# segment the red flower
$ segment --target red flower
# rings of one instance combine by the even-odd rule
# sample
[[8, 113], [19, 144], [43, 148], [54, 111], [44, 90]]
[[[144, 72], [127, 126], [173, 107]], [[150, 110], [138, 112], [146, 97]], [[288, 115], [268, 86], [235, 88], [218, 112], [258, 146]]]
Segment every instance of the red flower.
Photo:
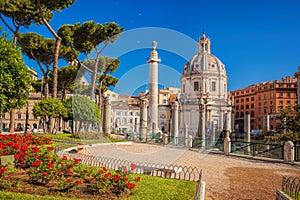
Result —
[[107, 171], [107, 168], [103, 167], [103, 171]]
[[70, 169], [68, 168], [66, 168], [66, 171], [69, 176], [70, 174]]
[[75, 164], [79, 164], [77, 163], [81, 162], [81, 159], [74, 158], [74, 159]]
[[4, 166], [0, 171], [0, 174], [5, 173], [7, 170]]
[[70, 183], [70, 179], [66, 179], [66, 182], [69, 183]]
[[132, 163], [131, 165], [130, 163], [131, 170], [135, 170], [136, 169], [136, 165]]
[[80, 179], [76, 181], [76, 185], [78, 185], [82, 184], [82, 180]]
[[95, 178], [91, 178], [90, 180], [91, 182], [95, 180]]
[[127, 188], [130, 189], [134, 188], [135, 186], [135, 184], [128, 182], [126, 185]]
[[115, 175], [113, 179], [114, 181], [118, 181], [120, 178], [120, 176], [119, 175]]
[[122, 166], [124, 172], [127, 173], [127, 169], [126, 166]]
[[45, 176], [48, 176], [48, 172], [46, 171], [47, 172], [43, 172], [41, 173]]
[[103, 170], [99, 170], [99, 173], [103, 173]]
[[35, 167], [39, 166], [42, 161], [43, 160], [37, 160], [39, 161], [35, 161], [32, 165], [34, 167]]
[[67, 160], [67, 156], [63, 156], [63, 160]]
[[125, 176], [123, 179], [124, 182], [127, 182], [128, 180], [127, 176], [126, 178]]
[[32, 146], [32, 151], [36, 153], [39, 152], [39, 148], [34, 146], [33, 148]]
[[111, 177], [111, 173], [109, 172], [110, 173], [106, 173], [105, 176], [107, 177]]
[[136, 180], [138, 183], [140, 181], [140, 177], [137, 177]]
[[14, 154], [15, 161], [16, 159], [17, 161], [20, 157], [20, 155], [16, 154]]

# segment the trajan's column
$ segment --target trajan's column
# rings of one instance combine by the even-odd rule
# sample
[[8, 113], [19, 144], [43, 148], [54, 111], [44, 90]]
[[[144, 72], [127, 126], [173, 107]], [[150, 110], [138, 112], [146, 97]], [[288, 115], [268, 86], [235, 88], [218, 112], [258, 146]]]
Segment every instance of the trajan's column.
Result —
[[148, 127], [150, 131], [150, 132], [155, 133], [159, 131], [158, 126], [158, 77], [158, 64], [161, 60], [158, 58], [158, 54], [156, 50], [157, 42], [153, 40], [152, 45], [152, 50], [150, 54], [150, 58], [146, 61], [150, 64], [150, 71], [149, 90], [149, 116], [148, 123], [149, 121]]

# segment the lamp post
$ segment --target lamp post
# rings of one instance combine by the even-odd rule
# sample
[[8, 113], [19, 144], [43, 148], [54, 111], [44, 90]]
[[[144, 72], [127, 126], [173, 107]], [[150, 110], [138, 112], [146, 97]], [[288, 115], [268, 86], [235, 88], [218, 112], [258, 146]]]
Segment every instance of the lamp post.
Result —
[[29, 116], [28, 109], [28, 102], [26, 105], [26, 109], [25, 122], [25, 129], [24, 133], [27, 133], [28, 125]]

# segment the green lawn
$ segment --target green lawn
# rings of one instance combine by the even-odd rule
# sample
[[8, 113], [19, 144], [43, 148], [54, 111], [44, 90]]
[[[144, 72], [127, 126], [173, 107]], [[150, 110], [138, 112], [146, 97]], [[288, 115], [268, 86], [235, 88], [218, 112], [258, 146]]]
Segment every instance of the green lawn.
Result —
[[40, 200], [58, 200], [56, 199], [65, 200], [80, 200], [82, 199], [74, 198], [67, 198], [51, 196], [32, 195], [31, 194], [17, 193], [10, 192], [0, 191], [0, 199], [3, 200], [8, 200], [6, 199], [13, 200], [33, 200], [31, 199]]
[[93, 144], [98, 143], [115, 142], [123, 142], [127, 140], [121, 140], [113, 138], [105, 137], [101, 137], [97, 139], [85, 139], [84, 137], [76, 138], [70, 133], [58, 133], [56, 134], [34, 134], [36, 135], [45, 137], [53, 139], [68, 141], [76, 142], [84, 144]]
[[[141, 176], [141, 182], [137, 186], [135, 190], [134, 195], [126, 199], [134, 200], [138, 200], [142, 199], [149, 200], [155, 199], [166, 200], [192, 200], [194, 197], [196, 191], [197, 183], [197, 182], [188, 181], [171, 179], [167, 179], [158, 177], [146, 176]], [[137, 176], [139, 175], [135, 175], [133, 176]]]

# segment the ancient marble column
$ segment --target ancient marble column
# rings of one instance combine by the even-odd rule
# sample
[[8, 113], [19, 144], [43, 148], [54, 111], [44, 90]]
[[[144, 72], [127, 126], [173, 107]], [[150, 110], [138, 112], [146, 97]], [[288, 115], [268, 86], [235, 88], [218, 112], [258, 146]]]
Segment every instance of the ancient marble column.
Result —
[[147, 135], [147, 101], [146, 99], [142, 99], [141, 101], [140, 108], [140, 137], [141, 139], [145, 139], [146, 141]]
[[270, 128], [270, 115], [266, 115], [264, 118], [264, 129], [268, 130], [269, 132]]
[[172, 134], [174, 138], [174, 144], [176, 145], [178, 144], [178, 140], [179, 118], [179, 103], [176, 101], [175, 101], [172, 107], [172, 116], [173, 114], [172, 119]]
[[205, 147], [205, 132], [206, 128], [205, 126], [206, 122], [205, 117], [205, 107], [204, 100], [201, 98], [199, 101], [199, 123], [198, 134], [201, 138], [201, 146], [204, 147]]
[[103, 120], [104, 118], [103, 124], [104, 134], [107, 135], [111, 134], [110, 124], [111, 114], [111, 102], [109, 96], [106, 96], [104, 99], [104, 116]]
[[[250, 143], [251, 141], [251, 127], [250, 114], [246, 114], [245, 116], [244, 125], [244, 131], [247, 135], [246, 142]], [[250, 146], [250, 144], [247, 148], [248, 153], [252, 152], [251, 151]]]
[[156, 50], [157, 42], [153, 40], [152, 46], [152, 50], [150, 54], [150, 58], [146, 61], [148, 62], [150, 66], [149, 81], [149, 126], [150, 132], [155, 133], [159, 132], [158, 125], [158, 64], [161, 60], [159, 59], [158, 54]]

